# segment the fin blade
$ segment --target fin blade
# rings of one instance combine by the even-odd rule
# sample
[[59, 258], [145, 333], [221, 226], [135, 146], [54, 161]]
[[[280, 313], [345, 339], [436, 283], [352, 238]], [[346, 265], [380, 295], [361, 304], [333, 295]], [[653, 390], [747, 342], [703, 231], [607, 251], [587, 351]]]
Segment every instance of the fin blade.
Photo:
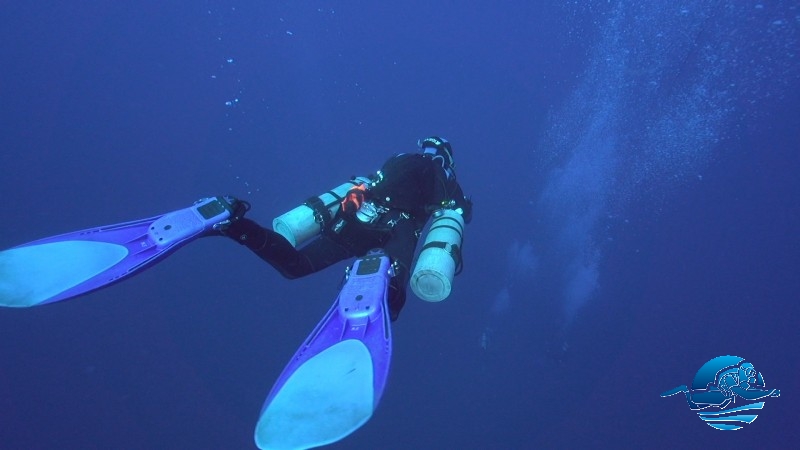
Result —
[[151, 218], [73, 232], [42, 239], [0, 252], [0, 306], [13, 307], [29, 307], [69, 299], [112, 284], [151, 266], [187, 243], [208, 233], [215, 224], [230, 217], [230, 205], [223, 199], [217, 197], [204, 199], [192, 206]]
[[385, 388], [391, 359], [391, 329], [387, 304], [388, 282], [391, 276], [389, 257], [369, 255], [356, 261], [350, 276], [333, 305], [292, 358], [275, 384], [265, 402], [255, 429], [255, 442], [260, 449], [310, 448], [337, 442], [354, 432], [369, 420], [378, 404]]
[[70, 240], [16, 248], [0, 252], [0, 305], [10, 307], [28, 307], [42, 303], [99, 275], [117, 264], [127, 256], [129, 252], [125, 246], [103, 242]]
[[335, 344], [316, 355], [300, 366], [288, 377], [280, 390], [262, 413], [256, 426], [255, 439], [258, 447], [264, 449], [300, 448], [310, 445], [316, 446], [329, 444], [338, 441], [347, 436], [367, 422], [373, 413], [374, 402], [372, 357], [366, 347], [360, 340], [350, 339]]

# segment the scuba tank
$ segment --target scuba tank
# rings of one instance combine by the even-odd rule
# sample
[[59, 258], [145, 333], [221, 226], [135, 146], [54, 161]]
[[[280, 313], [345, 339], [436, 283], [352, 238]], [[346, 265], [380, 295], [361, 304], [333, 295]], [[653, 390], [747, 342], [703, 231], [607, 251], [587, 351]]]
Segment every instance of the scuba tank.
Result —
[[334, 217], [340, 207], [340, 203], [350, 189], [363, 183], [371, 183], [371, 179], [364, 177], [356, 177], [339, 186], [316, 197], [309, 198], [305, 203], [278, 217], [273, 220], [273, 229], [278, 233], [284, 236], [292, 245], [296, 247], [319, 233], [328, 221]]
[[432, 302], [442, 301], [448, 297], [451, 291], [453, 278], [461, 263], [461, 247], [465, 222], [461, 214], [455, 210], [449, 209], [440, 209], [433, 213], [434, 218], [428, 232], [421, 252], [417, 260], [410, 282], [413, 292], [421, 299]]

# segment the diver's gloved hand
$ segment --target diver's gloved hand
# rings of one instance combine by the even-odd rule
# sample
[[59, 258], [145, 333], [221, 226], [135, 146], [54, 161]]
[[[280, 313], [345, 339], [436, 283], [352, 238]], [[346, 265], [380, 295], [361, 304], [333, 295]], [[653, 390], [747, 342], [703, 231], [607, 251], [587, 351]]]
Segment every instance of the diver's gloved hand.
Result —
[[248, 202], [237, 199], [231, 196], [223, 196], [222, 199], [227, 202], [231, 213], [229, 218], [214, 225], [214, 229], [218, 231], [223, 235], [227, 235], [229, 230], [232, 225], [242, 219], [246, 213], [246, 212], [250, 210], [251, 206]]
[[367, 189], [366, 184], [362, 183], [353, 187], [352, 187], [341, 201], [341, 209], [343, 214], [351, 216], [355, 214], [360, 209], [362, 205], [367, 199]]

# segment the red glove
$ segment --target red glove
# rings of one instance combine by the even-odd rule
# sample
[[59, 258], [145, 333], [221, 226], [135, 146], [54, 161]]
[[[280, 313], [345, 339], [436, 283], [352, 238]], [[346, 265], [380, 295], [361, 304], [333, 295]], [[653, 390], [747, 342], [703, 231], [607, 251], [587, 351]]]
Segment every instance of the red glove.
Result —
[[355, 214], [361, 207], [367, 196], [367, 188], [366, 184], [362, 183], [350, 189], [345, 196], [341, 203], [341, 206], [343, 213], [351, 215]]

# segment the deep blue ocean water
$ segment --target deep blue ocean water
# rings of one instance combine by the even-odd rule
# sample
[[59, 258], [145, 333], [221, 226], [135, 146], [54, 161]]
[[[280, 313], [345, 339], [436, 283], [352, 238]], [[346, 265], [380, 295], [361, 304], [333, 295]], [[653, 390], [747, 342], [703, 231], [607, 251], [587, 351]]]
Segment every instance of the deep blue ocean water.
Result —
[[[411, 297], [394, 328], [394, 358], [387, 392], [369, 424], [331, 448], [355, 449], [628, 448], [789, 447], [800, 439], [796, 423], [800, 270], [800, 113], [800, 5], [794, 1], [576, 2], [480, 2], [180, 1], [136, 2], [20, 2], [4, 5], [0, 20], [0, 158], [3, 204], [0, 249], [67, 231], [140, 218], [184, 207], [201, 197], [229, 193], [252, 202], [251, 216], [263, 223], [356, 174], [373, 173], [392, 153], [415, 151], [416, 139], [439, 133], [453, 142], [459, 180], [476, 204], [464, 247], [465, 268], [447, 302], [432, 305]], [[252, 433], [263, 400], [288, 359], [333, 301], [346, 263], [300, 280], [286, 281], [246, 250], [224, 239], [202, 239], [136, 278], [75, 300], [32, 309], [0, 311], [0, 447], [11, 449], [66, 448], [254, 448]], [[782, 396], [768, 399], [756, 422], [736, 432], [719, 432], [700, 422], [681, 396], [659, 398], [660, 392], [691, 381], [700, 366], [713, 357], [729, 354], [745, 357]]]

